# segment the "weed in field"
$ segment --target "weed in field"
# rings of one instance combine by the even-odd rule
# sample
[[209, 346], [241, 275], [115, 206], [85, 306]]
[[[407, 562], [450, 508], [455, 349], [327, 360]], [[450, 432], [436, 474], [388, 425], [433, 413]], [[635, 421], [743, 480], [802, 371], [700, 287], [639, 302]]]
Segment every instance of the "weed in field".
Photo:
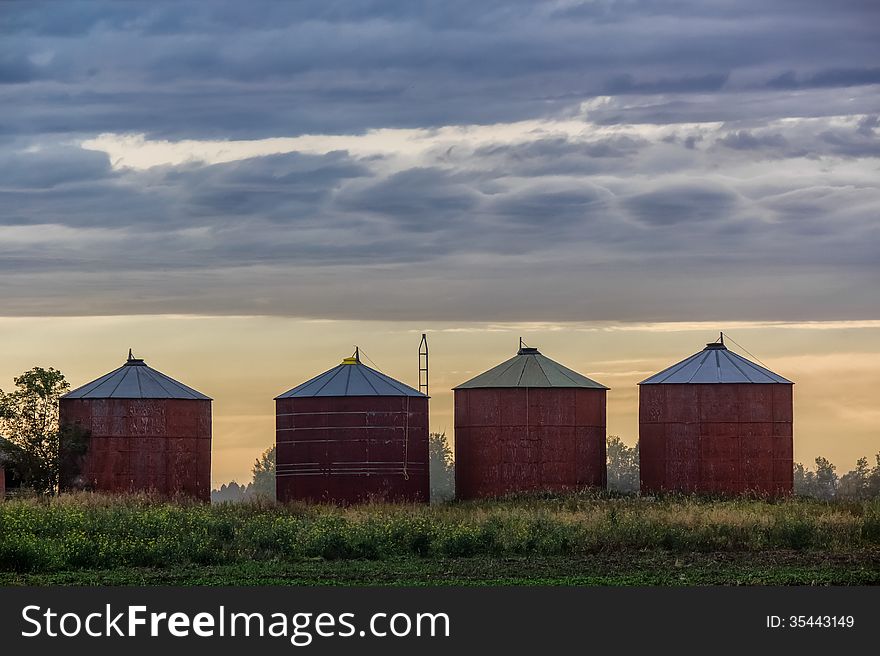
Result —
[[485, 501], [424, 506], [377, 504], [345, 508], [264, 503], [208, 506], [191, 503], [170, 503], [145, 495], [114, 497], [84, 494], [59, 497], [51, 501], [18, 499], [0, 505], [0, 571], [31, 572], [127, 567], [217, 566], [253, 562], [299, 562], [311, 560], [370, 560], [484, 557], [577, 557], [589, 554], [658, 550], [675, 553], [716, 552], [757, 552], [776, 549], [844, 551], [877, 547], [880, 542], [880, 501], [834, 503], [795, 499], [772, 502], [748, 499], [711, 500], [687, 497], [645, 498], [587, 492], [566, 495], [546, 494]]

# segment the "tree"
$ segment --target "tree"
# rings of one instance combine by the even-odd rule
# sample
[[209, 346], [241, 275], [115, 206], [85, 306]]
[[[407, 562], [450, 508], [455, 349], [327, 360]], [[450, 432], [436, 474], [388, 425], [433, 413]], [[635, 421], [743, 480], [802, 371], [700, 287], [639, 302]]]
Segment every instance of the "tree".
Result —
[[794, 463], [793, 470], [793, 485], [795, 494], [803, 496], [810, 496], [814, 497], [818, 496], [818, 488], [816, 480], [815, 472], [805, 468], [803, 464], [799, 463]]
[[841, 476], [838, 487], [838, 495], [845, 498], [864, 499], [869, 497], [870, 493], [869, 489], [871, 470], [869, 467], [867, 458], [863, 457], [858, 459], [856, 468]]
[[638, 492], [640, 483], [639, 474], [639, 448], [638, 443], [633, 447], [629, 447], [617, 436], [609, 436], [607, 444], [607, 486], [609, 490], [621, 492]]
[[835, 471], [837, 467], [823, 457], [817, 457], [815, 461], [816, 463], [816, 474], [817, 490], [819, 498], [828, 500], [832, 499], [836, 496], [838, 483], [838, 476]]
[[252, 484], [248, 487], [251, 495], [272, 499], [276, 498], [275, 476], [276, 472], [276, 449], [274, 446], [265, 451], [255, 462], [253, 468], [253, 479]]
[[218, 489], [212, 490], [211, 499], [212, 503], [239, 503], [245, 500], [251, 496], [251, 490], [252, 484], [248, 484], [247, 486], [241, 485], [232, 480], [229, 484], [224, 484]]
[[6, 438], [0, 445], [4, 452], [4, 458], [15, 471], [23, 486], [45, 494], [57, 494], [62, 477], [62, 466], [68, 475], [73, 475], [74, 464], [87, 448], [87, 434], [74, 427], [59, 428], [58, 404], [60, 396], [70, 388], [61, 371], [51, 368], [35, 367], [14, 379], [16, 390], [8, 393], [0, 391], [0, 430]]
[[431, 500], [438, 501], [446, 501], [454, 498], [455, 490], [454, 463], [453, 453], [449, 446], [445, 433], [429, 433], [429, 457], [430, 493]]
[[868, 479], [867, 493], [870, 498], [880, 497], [880, 452], [875, 457], [876, 462], [875, 466], [871, 469]]

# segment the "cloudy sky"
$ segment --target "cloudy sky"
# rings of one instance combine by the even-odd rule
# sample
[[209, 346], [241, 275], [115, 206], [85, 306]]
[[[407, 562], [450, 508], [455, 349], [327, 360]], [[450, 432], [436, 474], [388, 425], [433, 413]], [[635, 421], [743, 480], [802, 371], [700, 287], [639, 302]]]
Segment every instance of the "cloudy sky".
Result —
[[880, 450], [878, 403], [863, 388], [880, 382], [880, 4], [847, 0], [513, 2], [322, 2], [2, 3], [0, 11], [0, 387], [33, 363], [56, 364], [78, 385], [113, 367], [133, 340], [157, 366], [215, 396], [215, 479], [244, 478], [252, 456], [271, 441], [271, 397], [334, 364], [355, 342], [410, 383], [419, 330], [437, 331], [435, 428], [449, 424], [449, 388], [459, 372], [480, 371], [508, 356], [519, 332], [554, 349], [551, 356], [587, 373], [608, 374], [610, 430], [634, 442], [634, 381], [695, 351], [724, 327], [772, 368], [799, 382], [796, 442], [801, 460], [823, 453], [850, 467], [858, 454]]

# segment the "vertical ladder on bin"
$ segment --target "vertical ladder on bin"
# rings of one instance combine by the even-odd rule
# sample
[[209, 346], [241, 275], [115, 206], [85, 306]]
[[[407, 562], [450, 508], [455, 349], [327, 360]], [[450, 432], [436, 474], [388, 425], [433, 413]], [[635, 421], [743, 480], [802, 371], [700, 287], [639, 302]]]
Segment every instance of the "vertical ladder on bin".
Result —
[[425, 332], [422, 336], [419, 348], [419, 391], [423, 393], [427, 396], [429, 391], [428, 378], [429, 369], [428, 366], [428, 346]]

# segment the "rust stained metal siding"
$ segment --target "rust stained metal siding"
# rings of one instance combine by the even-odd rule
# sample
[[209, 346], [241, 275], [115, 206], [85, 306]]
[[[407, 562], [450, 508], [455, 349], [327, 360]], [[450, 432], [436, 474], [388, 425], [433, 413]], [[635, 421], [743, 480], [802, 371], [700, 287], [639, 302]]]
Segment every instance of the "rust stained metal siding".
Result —
[[78, 425], [90, 432], [89, 448], [81, 464], [82, 485], [87, 489], [117, 493], [140, 491], [153, 491], [166, 496], [187, 495], [206, 501], [210, 500], [211, 468], [211, 401], [175, 399], [62, 399], [60, 403], [61, 423]]
[[606, 480], [605, 389], [586, 389], [497, 388], [493, 389], [455, 389], [455, 461], [456, 497], [463, 499], [499, 496], [516, 492], [539, 490], [559, 491], [584, 487], [605, 487]]
[[60, 421], [62, 425], [77, 425], [90, 434], [88, 450], [81, 462], [80, 485], [87, 489], [116, 493], [151, 491], [167, 496], [186, 495], [205, 501], [210, 501], [211, 476], [212, 411], [210, 399], [148, 367], [140, 360], [131, 358], [123, 367], [64, 396], [60, 401]]
[[793, 491], [793, 422], [792, 383], [782, 378], [785, 383], [768, 380], [757, 383], [642, 383], [639, 390], [639, 432], [641, 489], [643, 493], [671, 491], [689, 493], [741, 494], [750, 493], [766, 496], [787, 495]]
[[559, 491], [584, 487], [604, 487], [606, 483], [606, 392], [607, 388], [539, 354], [536, 349], [524, 348], [512, 359], [454, 389], [455, 429], [456, 496], [462, 499], [500, 496], [511, 493], [536, 490]]
[[276, 495], [279, 502], [306, 501], [349, 504], [375, 500], [429, 502], [428, 397], [424, 396], [325, 396], [278, 398], [276, 402], [276, 444], [277, 448]]
[[356, 354], [335, 367], [276, 397], [276, 498], [281, 502], [295, 501], [331, 502], [345, 505], [373, 500], [429, 502], [428, 396], [361, 363]]

